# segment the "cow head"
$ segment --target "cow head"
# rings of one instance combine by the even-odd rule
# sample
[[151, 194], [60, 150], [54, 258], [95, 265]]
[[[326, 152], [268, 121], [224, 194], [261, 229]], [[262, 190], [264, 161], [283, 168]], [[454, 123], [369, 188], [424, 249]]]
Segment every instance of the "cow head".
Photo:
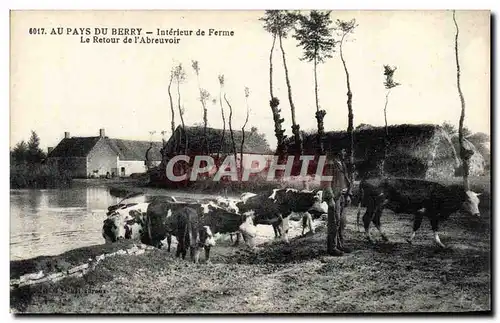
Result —
[[209, 226], [204, 226], [200, 229], [199, 234], [200, 240], [200, 244], [204, 246], [204, 247], [213, 246], [215, 245], [215, 241], [214, 236]]
[[250, 198], [257, 195], [257, 194], [250, 192], [244, 192], [246, 193], [242, 193], [240, 197], [241, 202], [244, 203]]
[[480, 193], [476, 193], [470, 190], [465, 192], [465, 200], [462, 205], [463, 210], [472, 215], [475, 216], [479, 217], [480, 215], [479, 209], [478, 207], [480, 202], [478, 197], [482, 194]]
[[126, 235], [126, 231], [125, 226], [126, 222], [124, 218], [118, 213], [114, 213], [108, 217], [103, 223], [103, 228], [102, 232], [104, 237], [106, 241], [115, 242], [119, 240], [124, 239]]
[[238, 206], [237, 208], [237, 203], [234, 201], [220, 197], [217, 197], [216, 201], [215, 201], [217, 205], [231, 212], [238, 213], [239, 211]]
[[[329, 212], [328, 211], [328, 208], [327, 203], [323, 202], [323, 190], [320, 190], [316, 189], [311, 192], [312, 194], [312, 199], [313, 203], [310, 209], [314, 211], [325, 213]], [[306, 191], [301, 191], [304, 192], [308, 192]]]
[[137, 210], [131, 210], [129, 213], [130, 218], [127, 218], [127, 223], [131, 222], [132, 223], [136, 223], [141, 225], [141, 226], [145, 225], [145, 220], [146, 212], [142, 212]]
[[145, 225], [144, 219], [145, 215], [145, 213], [141, 213], [140, 211], [136, 210], [131, 210], [129, 213], [130, 217], [125, 218], [125, 239], [135, 239], [140, 238], [143, 229]]

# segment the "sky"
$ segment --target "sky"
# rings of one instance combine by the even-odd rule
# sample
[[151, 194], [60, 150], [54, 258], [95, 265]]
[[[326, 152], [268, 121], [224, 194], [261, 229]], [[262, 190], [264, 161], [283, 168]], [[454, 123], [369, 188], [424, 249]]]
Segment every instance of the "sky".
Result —
[[[114, 138], [161, 141], [161, 130], [167, 130], [166, 137], [170, 136], [170, 108], [167, 88], [172, 67], [182, 62], [188, 78], [180, 87], [185, 123], [189, 125], [202, 122], [202, 107], [199, 101], [198, 80], [191, 66], [191, 60], [198, 60], [200, 68], [199, 82], [216, 100], [216, 104], [208, 103], [208, 121], [210, 127], [223, 128], [220, 115], [218, 74], [225, 77], [224, 91], [233, 108], [233, 128], [240, 129], [244, 122], [246, 110], [244, 87], [251, 89], [247, 104], [251, 110], [248, 127], [255, 126], [266, 135], [271, 147], [275, 147], [274, 126], [269, 105], [269, 60], [272, 38], [262, 27], [262, 11], [40, 11], [11, 12], [10, 121], [10, 146], [29, 138], [32, 129], [41, 137], [41, 147], [56, 146], [67, 130], [73, 136], [98, 136], [100, 128], [104, 128], [107, 136]], [[383, 84], [383, 64], [398, 66], [394, 79], [402, 85], [391, 91], [387, 110], [389, 124], [450, 122], [458, 126], [461, 106], [456, 86], [456, 68], [454, 48], [455, 29], [451, 11], [333, 11], [330, 18], [345, 20], [355, 18], [358, 26], [342, 48], [351, 80], [355, 126], [364, 123], [380, 126], [384, 124], [383, 112], [386, 94]], [[456, 16], [460, 28], [459, 43], [462, 88], [466, 104], [465, 125], [475, 132], [490, 133], [490, 15], [488, 11], [457, 11]], [[79, 35], [29, 35], [29, 27], [43, 27], [48, 31], [53, 27], [78, 28], [143, 28], [142, 32], [160, 29], [223, 30], [234, 31], [234, 36], [181, 37], [179, 44], [82, 44]], [[316, 128], [313, 65], [300, 59], [302, 52], [295, 39], [289, 37], [282, 42], [286, 55], [297, 121], [303, 130], [312, 130]], [[332, 58], [318, 66], [319, 97], [321, 108], [326, 110], [325, 130], [343, 130], [347, 129], [346, 78], [337, 48]], [[275, 96], [279, 97], [286, 134], [291, 136], [291, 116], [280, 49], [277, 45], [273, 54]], [[173, 101], [177, 104], [177, 86], [172, 86]], [[175, 124], [180, 123], [177, 105]], [[229, 113], [228, 106], [224, 105], [226, 117]], [[152, 137], [149, 131], [157, 131]]]

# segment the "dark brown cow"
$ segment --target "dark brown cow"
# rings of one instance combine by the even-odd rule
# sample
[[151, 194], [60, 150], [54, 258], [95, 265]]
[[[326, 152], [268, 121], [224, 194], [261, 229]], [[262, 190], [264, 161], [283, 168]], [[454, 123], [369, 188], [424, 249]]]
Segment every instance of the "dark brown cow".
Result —
[[383, 209], [389, 209], [397, 213], [414, 214], [413, 231], [407, 242], [411, 243], [425, 216], [429, 218], [434, 234], [434, 240], [438, 246], [443, 247], [438, 234], [438, 228], [439, 222], [446, 219], [453, 213], [462, 210], [471, 215], [479, 216], [479, 194], [469, 191], [465, 191], [461, 185], [444, 185], [431, 181], [419, 179], [393, 178], [373, 179], [363, 180], [360, 184], [361, 200], [358, 209], [358, 222], [360, 215], [360, 205], [366, 205], [366, 211], [363, 217], [366, 238], [373, 243], [369, 230], [370, 222], [373, 222], [381, 233], [383, 240], [389, 240], [381, 230], [380, 220]]

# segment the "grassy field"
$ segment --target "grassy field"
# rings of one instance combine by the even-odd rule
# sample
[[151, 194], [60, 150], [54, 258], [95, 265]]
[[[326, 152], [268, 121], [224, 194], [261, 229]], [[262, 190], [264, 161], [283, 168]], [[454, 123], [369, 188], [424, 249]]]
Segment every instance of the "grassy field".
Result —
[[348, 208], [347, 243], [355, 251], [342, 257], [335, 258], [327, 255], [324, 222], [316, 222], [318, 230], [316, 234], [304, 237], [298, 236], [300, 228], [296, 223], [291, 230], [292, 239], [290, 245], [270, 239], [272, 229], [266, 226], [257, 251], [231, 246], [225, 241], [219, 241], [213, 252], [211, 264], [194, 264], [174, 258], [174, 254], [159, 249], [139, 256], [118, 256], [107, 258], [83, 278], [68, 278], [56, 283], [19, 288], [11, 291], [11, 309], [16, 312], [41, 313], [285, 313], [446, 312], [490, 311], [491, 307], [490, 212], [483, 209], [481, 218], [471, 218], [464, 215], [454, 215], [441, 226], [441, 240], [449, 247], [438, 250], [433, 244], [429, 222], [424, 222], [412, 245], [404, 242], [411, 229], [411, 217], [387, 212], [382, 217], [384, 229], [392, 242], [382, 243], [376, 229], [372, 232], [379, 244], [371, 246], [355, 228], [356, 209]]

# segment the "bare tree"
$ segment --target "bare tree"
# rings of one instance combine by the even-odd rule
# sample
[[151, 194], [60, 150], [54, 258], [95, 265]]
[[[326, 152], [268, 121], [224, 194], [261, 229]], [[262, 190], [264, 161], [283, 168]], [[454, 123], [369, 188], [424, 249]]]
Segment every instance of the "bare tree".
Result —
[[175, 68], [171, 70], [170, 75], [170, 79], [168, 89], [169, 99], [171, 110], [171, 129], [173, 135], [175, 131], [175, 113], [172, 95], [171, 92], [171, 87], [175, 74]]
[[323, 139], [325, 134], [324, 129], [324, 119], [326, 111], [320, 109], [318, 90], [317, 71], [317, 64], [326, 62], [326, 59], [331, 58], [334, 50], [335, 42], [332, 35], [332, 28], [329, 27], [332, 22], [330, 18], [331, 11], [324, 12], [312, 10], [309, 16], [298, 15], [299, 21], [299, 25], [293, 37], [299, 41], [299, 46], [303, 47], [303, 56], [300, 60], [306, 60], [313, 63], [314, 75], [314, 84], [316, 108], [316, 112], [315, 116], [317, 120], [318, 133], [317, 137], [318, 153], [322, 155], [324, 151], [323, 144]]
[[453, 10], [453, 20], [456, 28], [455, 43], [455, 52], [457, 75], [457, 88], [461, 104], [461, 113], [459, 121], [459, 127], [458, 131], [459, 135], [460, 157], [462, 161], [463, 174], [463, 180], [465, 191], [470, 189], [468, 176], [469, 174], [469, 163], [470, 159], [473, 154], [473, 151], [466, 148], [464, 140], [464, 130], [465, 108], [465, 100], [461, 89], [460, 76], [461, 71], [460, 69], [459, 58], [458, 45], [459, 27], [457, 23], [455, 14], [455, 10]]
[[[242, 176], [243, 172], [243, 164], [245, 136], [245, 128], [247, 124], [248, 123], [250, 110], [248, 102], [248, 98], [250, 94], [250, 91], [248, 87], [245, 87], [244, 92], [245, 92], [246, 110], [246, 117], [244, 123], [242, 127], [242, 136], [240, 148], [240, 176]], [[240, 177], [241, 181], [242, 177]]]
[[221, 155], [224, 144], [226, 127], [226, 123], [224, 109], [223, 105], [222, 100], [224, 89], [224, 76], [223, 74], [218, 76], [219, 83], [220, 85], [219, 100], [221, 112], [221, 115], [223, 123], [223, 128], [219, 149], [217, 153], [217, 159], [219, 160]]
[[207, 115], [207, 108], [206, 104], [209, 99], [210, 99], [210, 95], [208, 91], [205, 89], [201, 88], [199, 78], [199, 72], [200, 70], [198, 61], [193, 60], [192, 62], [192, 66], [196, 74], [197, 78], [198, 87], [200, 96], [199, 98], [202, 105], [203, 111], [203, 124], [204, 128], [202, 142], [203, 142], [202, 149], [202, 153], [210, 154], [209, 153], [209, 146], [207, 136], [207, 126], [208, 122]]
[[384, 65], [384, 73], [385, 78], [384, 82], [384, 86], [387, 91], [386, 93], [384, 111], [385, 128], [384, 147], [384, 158], [382, 164], [382, 174], [384, 174], [385, 166], [385, 161], [387, 157], [388, 149], [389, 136], [387, 118], [387, 108], [389, 96], [392, 89], [400, 85], [400, 83], [394, 81], [393, 77], [397, 67], [392, 67], [389, 65]]
[[280, 12], [276, 10], [266, 10], [265, 16], [259, 19], [264, 22], [264, 29], [273, 36], [273, 40], [269, 57], [269, 72], [270, 76], [269, 80], [270, 92], [270, 105], [273, 116], [275, 134], [277, 141], [277, 147], [276, 152], [280, 161], [285, 160], [286, 148], [285, 141], [286, 139], [285, 130], [281, 128], [284, 121], [280, 114], [282, 110], [278, 108], [280, 102], [278, 98], [274, 96], [273, 89], [273, 63], [272, 61], [274, 49], [279, 30], [278, 26], [280, 18]]
[[234, 133], [232, 127], [232, 116], [233, 112], [232, 107], [227, 99], [226, 94], [224, 94], [224, 98], [229, 108], [230, 113], [229, 116], [228, 123], [230, 132], [230, 136], [232, 145], [232, 149], [235, 159], [235, 163], [237, 159], [237, 153], [235, 141], [234, 137]]
[[282, 39], [287, 37], [288, 33], [294, 26], [296, 22], [296, 15], [283, 11], [280, 15], [278, 26], [278, 38], [280, 47], [282, 54], [283, 65], [285, 73], [285, 77], [288, 93], [288, 97], [290, 105], [291, 110], [292, 132], [294, 134], [295, 148], [295, 154], [299, 156], [302, 152], [302, 142], [300, 134], [300, 127], [297, 123], [295, 113], [296, 111], [292, 96], [292, 91], [286, 59], [286, 55], [282, 43]]
[[185, 146], [184, 153], [187, 154], [188, 148], [188, 135], [185, 127], [184, 116], [184, 109], [181, 105], [181, 99], [180, 84], [185, 82], [186, 78], [186, 74], [183, 68], [181, 63], [178, 63], [180, 64], [176, 66], [174, 70], [174, 77], [176, 81], [177, 85], [178, 103], [178, 108], [181, 121], [182, 127], [185, 137]]
[[[347, 95], [348, 119], [348, 126], [347, 130], [349, 138], [350, 145], [348, 147], [347, 153], [349, 157], [349, 163], [348, 168], [350, 184], [354, 182], [354, 118], [352, 104], [352, 99], [353, 95], [351, 90], [350, 79], [350, 75], [348, 71], [345, 59], [343, 53], [343, 45], [348, 35], [353, 33], [355, 28], [358, 26], [355, 19], [351, 19], [353, 20], [347, 21], [336, 20], [337, 29], [339, 32], [341, 37], [340, 44], [340, 56], [344, 69], [346, 75]], [[350, 191], [353, 187], [349, 187]]]

